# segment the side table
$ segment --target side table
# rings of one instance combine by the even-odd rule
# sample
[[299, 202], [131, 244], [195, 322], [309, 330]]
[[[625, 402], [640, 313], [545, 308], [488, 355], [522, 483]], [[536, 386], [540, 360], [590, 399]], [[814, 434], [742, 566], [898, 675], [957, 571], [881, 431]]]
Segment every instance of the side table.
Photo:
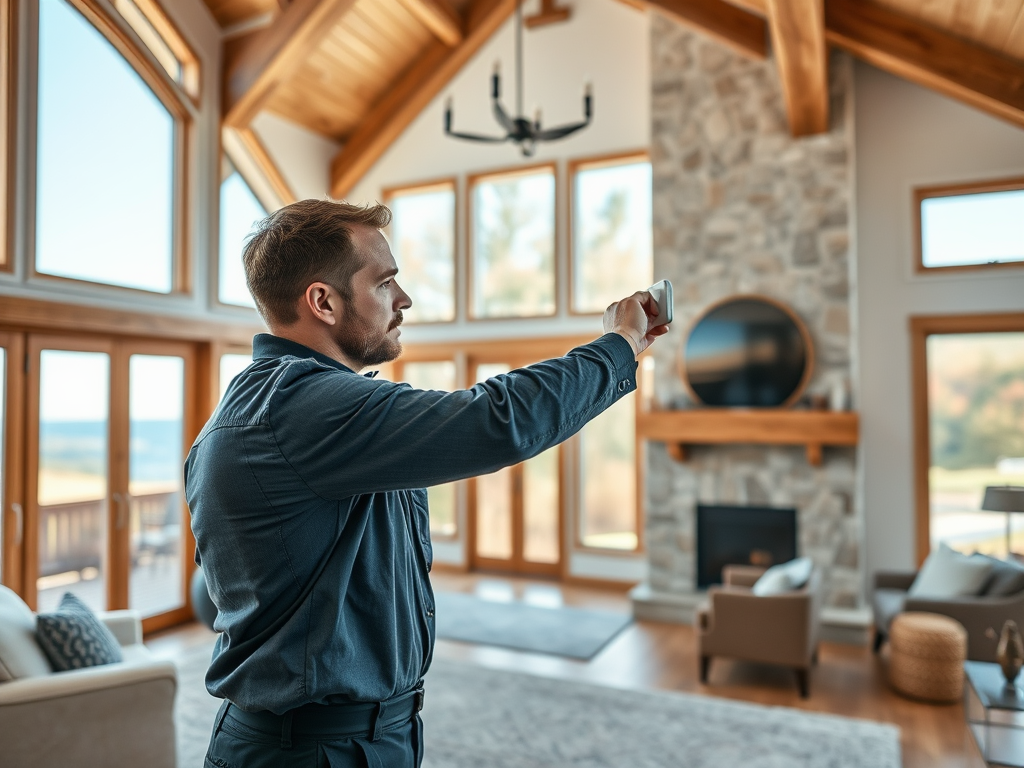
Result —
[[1008, 766], [1012, 768], [1024, 768], [1024, 680], [1019, 680], [1015, 688], [1007, 690], [1004, 677], [998, 664], [986, 662], [966, 661], [964, 667], [967, 684], [964, 688], [964, 708], [966, 720], [983, 758], [988, 766]]

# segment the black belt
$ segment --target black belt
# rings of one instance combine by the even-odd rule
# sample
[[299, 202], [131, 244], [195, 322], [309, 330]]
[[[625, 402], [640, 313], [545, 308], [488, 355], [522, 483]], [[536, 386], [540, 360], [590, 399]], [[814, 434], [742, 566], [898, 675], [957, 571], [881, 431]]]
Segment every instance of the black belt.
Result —
[[280, 733], [282, 748], [290, 748], [292, 740], [328, 740], [350, 738], [364, 738], [374, 741], [380, 740], [383, 730], [408, 722], [423, 708], [424, 691], [421, 687], [381, 702], [333, 704], [329, 705], [307, 704], [279, 715], [267, 711], [247, 712], [227, 701], [222, 709], [218, 724], [227, 716], [250, 728], [275, 736]]

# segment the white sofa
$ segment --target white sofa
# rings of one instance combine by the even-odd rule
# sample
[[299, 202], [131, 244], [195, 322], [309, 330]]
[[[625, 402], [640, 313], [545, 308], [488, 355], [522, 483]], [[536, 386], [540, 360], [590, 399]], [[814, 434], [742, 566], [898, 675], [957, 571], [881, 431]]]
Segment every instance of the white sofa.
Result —
[[54, 673], [35, 639], [35, 615], [12, 590], [0, 586], [0, 763], [6, 768], [36, 768], [52, 766], [74, 766], [78, 768], [115, 768], [119, 766], [145, 766], [149, 768], [175, 768], [175, 734], [173, 713], [177, 674], [173, 662], [156, 660], [142, 643], [141, 621], [136, 611], [114, 611], [98, 614], [122, 646], [124, 662], [58, 673]]

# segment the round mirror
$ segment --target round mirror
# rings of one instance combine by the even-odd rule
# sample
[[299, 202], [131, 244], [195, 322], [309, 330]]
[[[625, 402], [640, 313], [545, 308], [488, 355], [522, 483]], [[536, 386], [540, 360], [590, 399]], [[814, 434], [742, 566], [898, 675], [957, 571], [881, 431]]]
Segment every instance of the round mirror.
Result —
[[683, 380], [698, 403], [710, 406], [755, 407], [787, 407], [799, 398], [811, 375], [813, 364], [811, 341], [805, 326], [789, 307], [761, 296], [739, 296], [713, 305], [694, 324], [683, 347], [682, 364]]

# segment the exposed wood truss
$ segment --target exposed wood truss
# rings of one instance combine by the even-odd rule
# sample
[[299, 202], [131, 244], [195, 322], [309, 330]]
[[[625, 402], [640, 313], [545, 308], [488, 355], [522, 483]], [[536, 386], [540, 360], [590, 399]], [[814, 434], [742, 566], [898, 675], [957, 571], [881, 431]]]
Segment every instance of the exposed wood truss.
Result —
[[571, 16], [571, 8], [557, 5], [557, 0], [541, 0], [540, 9], [536, 14], [524, 18], [523, 22], [526, 27], [531, 29], [549, 24], [567, 21]]
[[761, 59], [767, 56], [767, 26], [762, 18], [721, 0], [647, 0], [647, 5], [662, 11], [683, 23], [711, 36], [749, 56]]
[[464, 40], [452, 49], [439, 42], [432, 43], [385, 92], [349, 139], [332, 163], [330, 192], [333, 197], [342, 198], [426, 106], [514, 11], [515, 0], [477, 0], [467, 9]]
[[225, 62], [224, 105], [224, 125], [239, 128], [247, 126], [276, 87], [298, 68], [308, 54], [331, 30], [336, 22], [349, 10], [356, 0], [294, 0], [274, 21], [270, 26], [253, 35], [231, 60]]
[[1024, 63], [884, 8], [855, 0], [828, 0], [826, 7], [826, 33], [828, 42], [846, 50], [878, 67], [1024, 127]]
[[767, 0], [767, 10], [774, 51], [792, 135], [801, 136], [827, 132], [829, 125], [828, 107], [829, 103], [827, 60], [825, 33], [824, 0]]
[[446, 0], [400, 0], [412, 15], [431, 31], [440, 41], [450, 47], [458, 45], [463, 40], [462, 19]]
[[251, 127], [233, 128], [225, 127], [222, 136], [223, 147], [237, 167], [240, 162], [239, 154], [246, 158], [251, 166], [263, 179], [276, 197], [279, 205], [285, 205], [295, 202], [297, 198], [264, 145]]

